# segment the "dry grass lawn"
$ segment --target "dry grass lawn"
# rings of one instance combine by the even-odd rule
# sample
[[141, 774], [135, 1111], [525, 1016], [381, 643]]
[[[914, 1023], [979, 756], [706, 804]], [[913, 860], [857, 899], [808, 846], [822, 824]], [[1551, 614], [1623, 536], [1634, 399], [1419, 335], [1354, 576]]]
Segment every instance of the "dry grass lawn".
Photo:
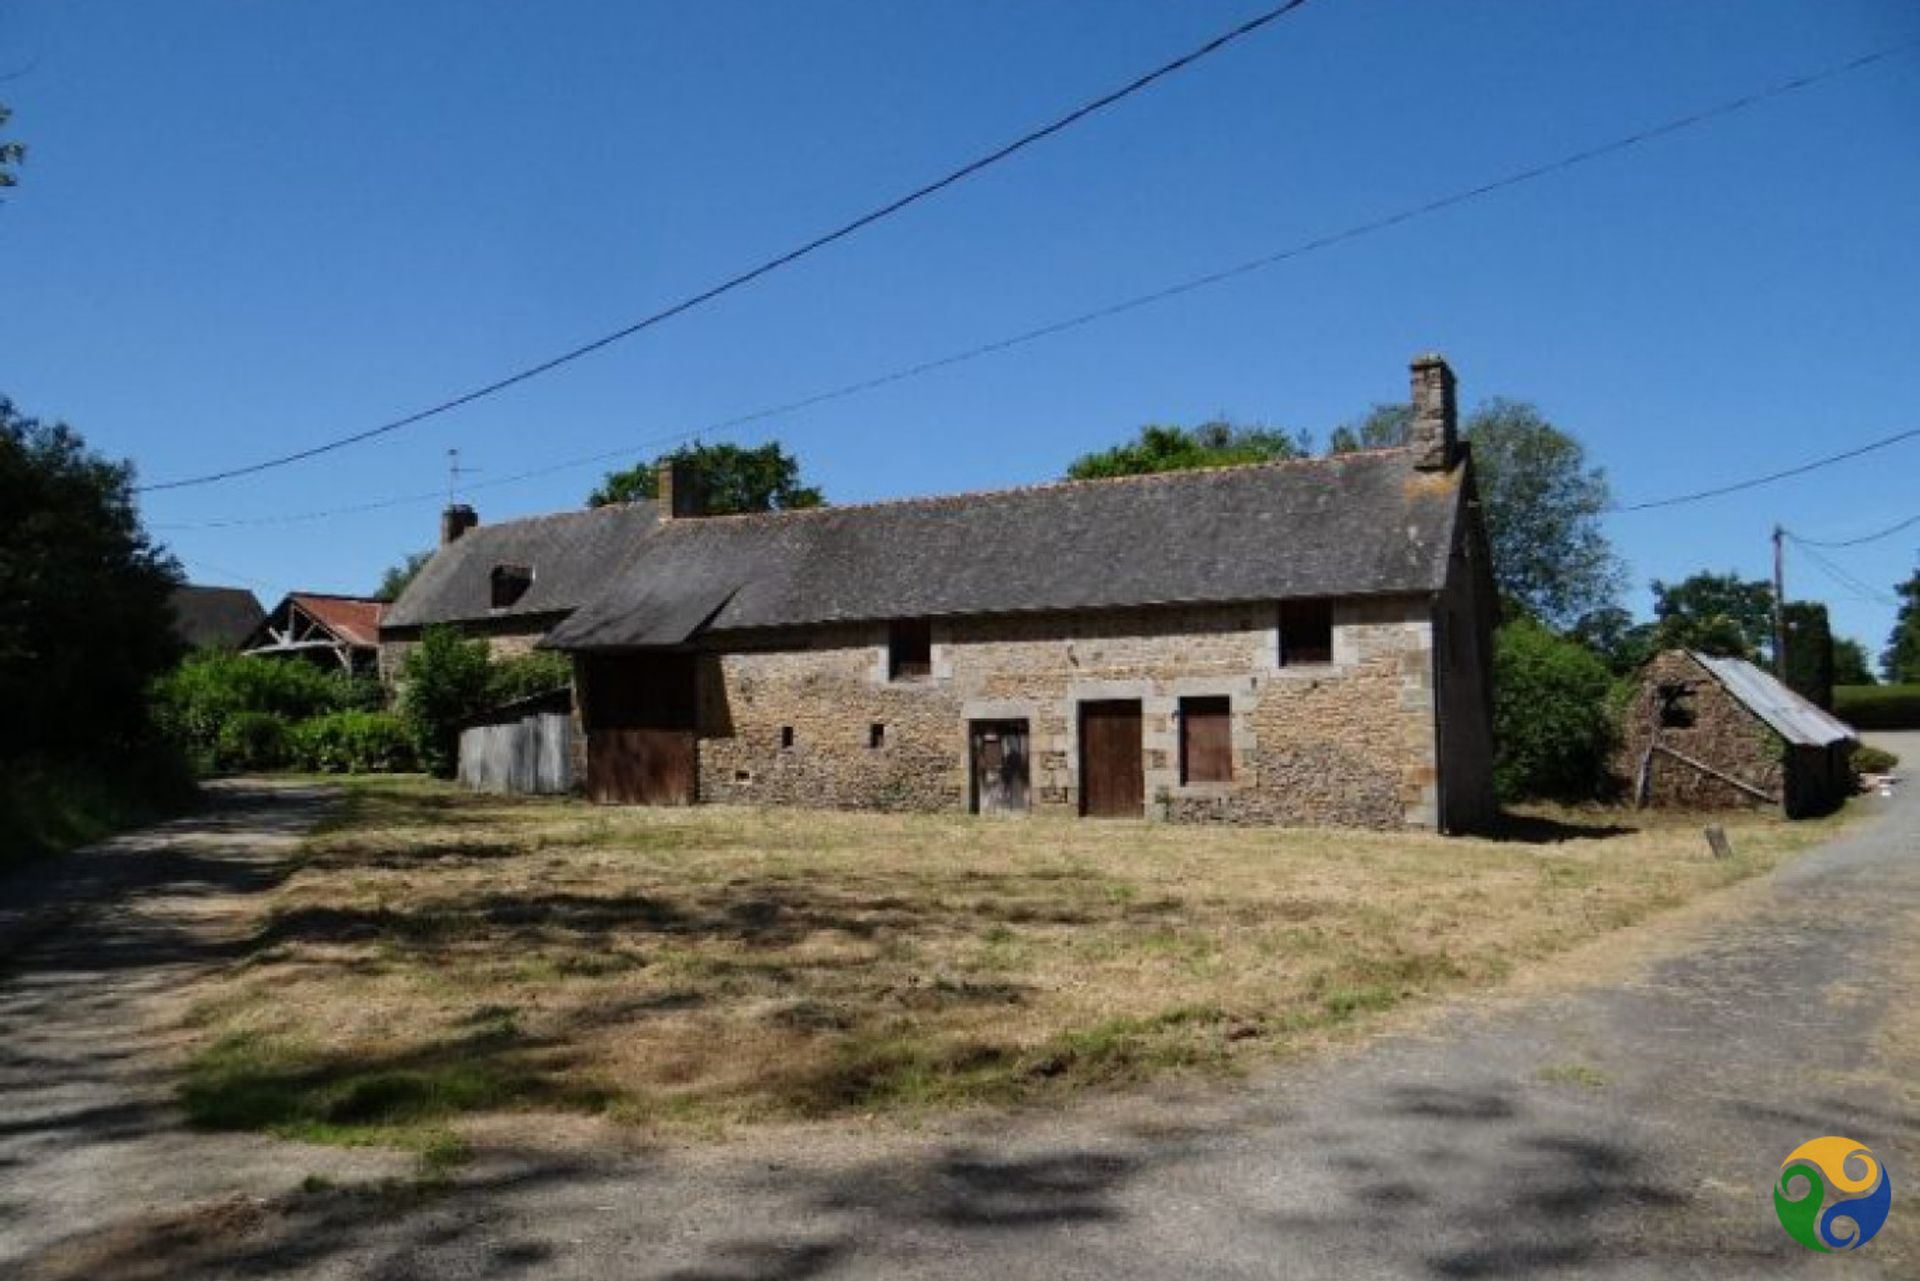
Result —
[[1495, 981], [1514, 968], [1760, 871], [1831, 831], [1834, 820], [1795, 824], [1756, 815], [1727, 822], [1737, 857], [1712, 861], [1695, 819], [1608, 813], [1535, 815], [1510, 842], [1318, 831], [1210, 830], [1147, 824], [704, 809], [601, 809], [574, 802], [477, 797], [415, 779], [354, 782], [342, 817], [312, 839], [303, 864], [274, 892], [249, 954], [195, 994], [186, 1105], [202, 1124], [267, 1128], [311, 1138], [415, 1143], [433, 1159], [458, 1157], [444, 1122], [472, 1112], [560, 1108], [679, 1128], [1024, 1099], [1174, 1070], [1221, 1070], [1256, 1061], [1415, 997]]

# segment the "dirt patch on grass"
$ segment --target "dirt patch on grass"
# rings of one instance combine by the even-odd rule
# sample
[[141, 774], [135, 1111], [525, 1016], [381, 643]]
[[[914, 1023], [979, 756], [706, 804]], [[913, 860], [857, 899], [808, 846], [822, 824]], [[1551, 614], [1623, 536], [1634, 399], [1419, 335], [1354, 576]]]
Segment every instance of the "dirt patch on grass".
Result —
[[556, 1108], [674, 1130], [1016, 1101], [1176, 1072], [1232, 1071], [1429, 994], [1489, 984], [1519, 967], [1771, 867], [1832, 828], [1752, 816], [1729, 821], [1736, 858], [1712, 860], [1694, 821], [1609, 813], [1534, 813], [1509, 841], [1451, 840], [1428, 835], [1184, 828], [1165, 825], [732, 810], [606, 810], [571, 802], [482, 798], [416, 781], [357, 783], [342, 816], [310, 842], [302, 868], [277, 890], [240, 962], [191, 992], [195, 1051], [182, 1097], [201, 1125], [270, 1129], [311, 1140], [397, 1142], [429, 1150], [457, 1117]]

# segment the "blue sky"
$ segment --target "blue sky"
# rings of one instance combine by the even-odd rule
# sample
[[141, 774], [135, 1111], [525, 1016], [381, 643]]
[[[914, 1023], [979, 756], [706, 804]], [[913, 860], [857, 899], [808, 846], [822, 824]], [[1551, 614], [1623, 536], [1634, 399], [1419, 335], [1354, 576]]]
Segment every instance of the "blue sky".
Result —
[[[641, 4], [0, 3], [0, 92], [32, 154], [0, 213], [0, 392], [160, 481], [304, 446], [417, 408], [616, 327], [914, 186], [1260, 10], [1262, 3], [1129, 0]], [[651, 441], [1006, 335], [1320, 235], [1920, 34], [1920, 7], [1901, 0], [1315, 0], [1299, 13], [1201, 66], [901, 216], [681, 320], [486, 402], [363, 447], [245, 481], [150, 496], [144, 513], [201, 581], [352, 591], [370, 589], [383, 566], [433, 539], [438, 501], [315, 521], [221, 528], [185, 527], [330, 508], [442, 488], [451, 445], [482, 483], [564, 458]], [[1047, 341], [728, 434], [784, 440], [836, 501], [1033, 482], [1146, 423], [1228, 416], [1326, 432], [1374, 402], [1404, 398], [1406, 358], [1435, 347], [1453, 359], [1468, 403], [1496, 394], [1531, 400], [1583, 441], [1628, 503], [1732, 480], [1920, 424], [1920, 55], [1912, 55], [1550, 179]], [[1644, 611], [1647, 580], [1710, 567], [1765, 575], [1774, 521], [1813, 538], [1849, 537], [1920, 512], [1920, 439], [1807, 478], [1718, 501], [1610, 520]], [[1839, 631], [1881, 647], [1893, 615], [1790, 554], [1789, 594], [1828, 600]], [[484, 520], [578, 505], [603, 468], [473, 491]], [[1920, 536], [1828, 554], [1878, 591], [1910, 572]]]

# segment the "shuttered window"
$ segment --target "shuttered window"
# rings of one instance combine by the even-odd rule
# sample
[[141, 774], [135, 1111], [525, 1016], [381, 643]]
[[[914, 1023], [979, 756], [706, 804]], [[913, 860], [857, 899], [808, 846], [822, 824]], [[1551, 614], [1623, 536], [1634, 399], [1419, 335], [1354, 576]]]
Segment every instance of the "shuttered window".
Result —
[[1332, 663], [1332, 602], [1324, 600], [1284, 601], [1280, 607], [1279, 642], [1279, 661], [1282, 666]]
[[1184, 698], [1179, 706], [1181, 770], [1182, 783], [1206, 783], [1229, 782], [1232, 778], [1231, 723], [1230, 702], [1226, 697]]

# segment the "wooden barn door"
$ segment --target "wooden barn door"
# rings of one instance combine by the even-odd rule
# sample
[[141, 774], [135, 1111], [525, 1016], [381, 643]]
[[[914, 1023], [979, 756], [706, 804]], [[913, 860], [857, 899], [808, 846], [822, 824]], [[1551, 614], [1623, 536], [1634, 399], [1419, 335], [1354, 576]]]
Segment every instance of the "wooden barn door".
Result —
[[594, 659], [587, 678], [588, 794], [592, 800], [604, 803], [675, 805], [693, 804], [697, 793], [697, 703], [693, 655], [671, 654]]
[[1030, 776], [1027, 721], [1022, 720], [972, 721], [970, 733], [973, 776], [974, 809], [981, 814], [1027, 812], [1030, 804]]
[[1093, 817], [1142, 817], [1145, 802], [1141, 704], [1136, 700], [1082, 702], [1079, 718], [1081, 814]]

